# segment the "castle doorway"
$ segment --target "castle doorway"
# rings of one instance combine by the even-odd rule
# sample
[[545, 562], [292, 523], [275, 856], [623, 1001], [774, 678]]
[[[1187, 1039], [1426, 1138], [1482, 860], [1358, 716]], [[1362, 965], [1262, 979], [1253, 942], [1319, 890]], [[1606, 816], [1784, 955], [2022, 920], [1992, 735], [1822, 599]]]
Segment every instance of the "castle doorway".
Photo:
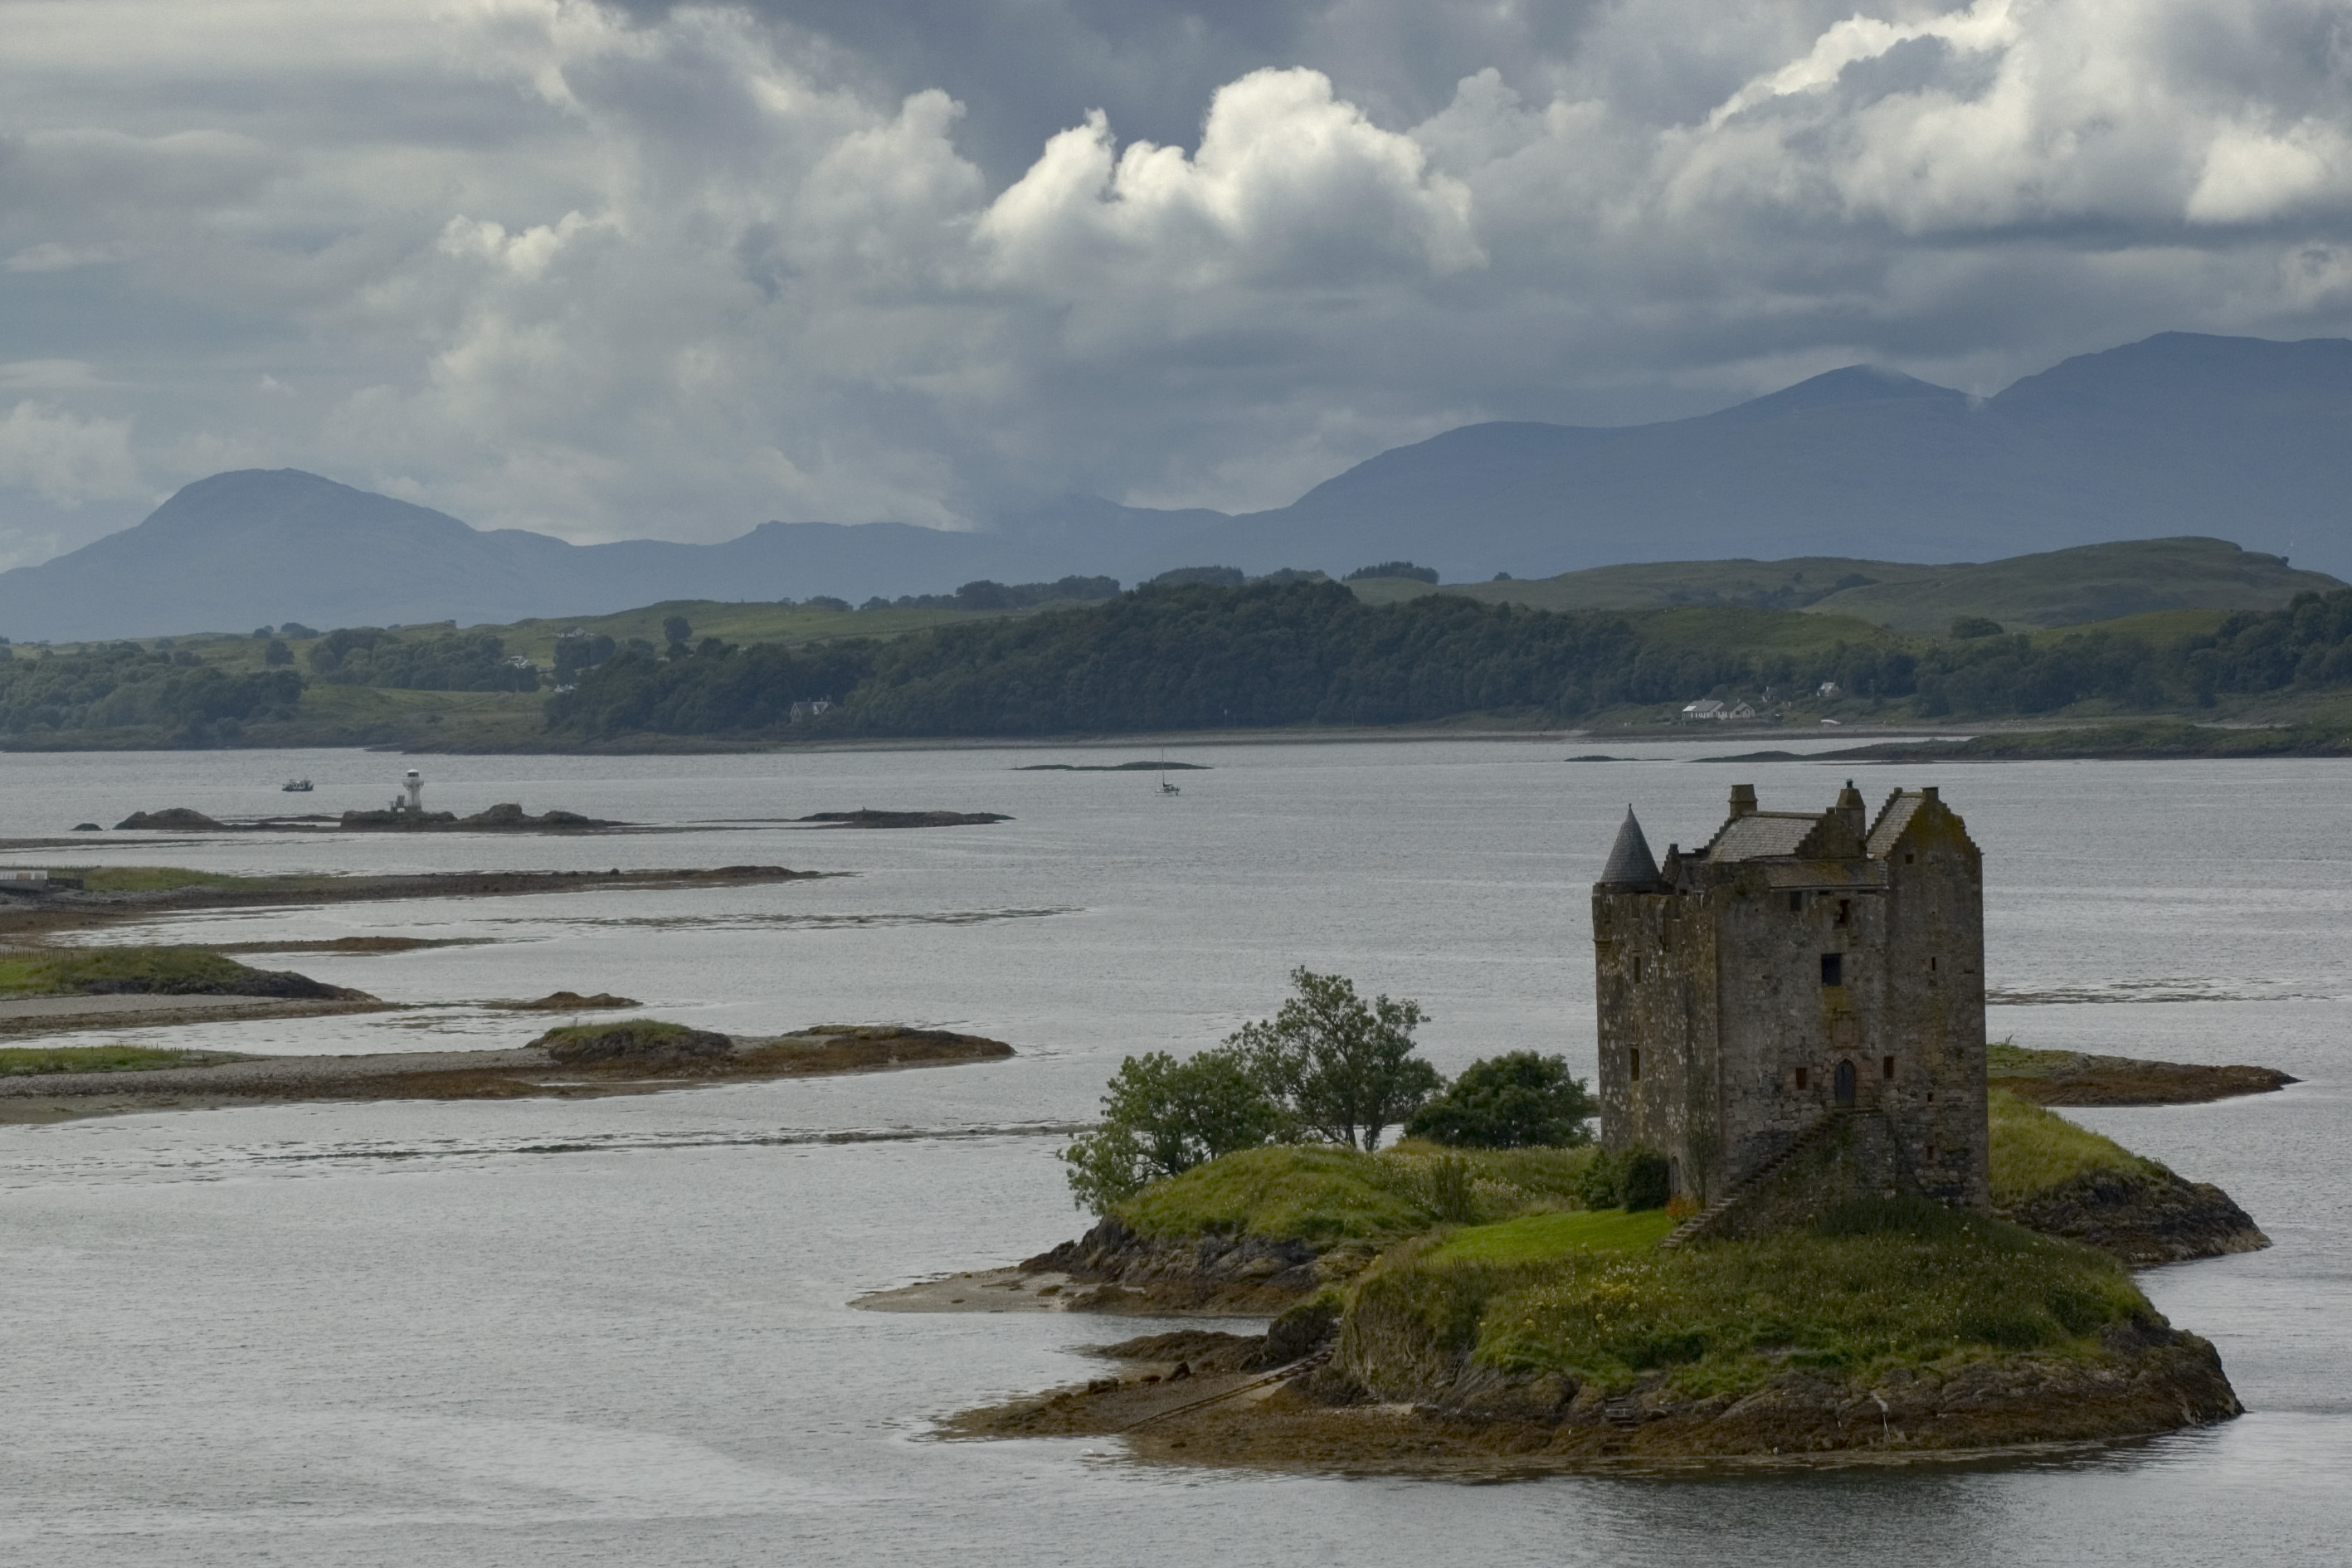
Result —
[[1837, 1064], [1834, 1078], [1834, 1102], [1840, 1108], [1852, 1108], [1856, 1102], [1856, 1071], [1852, 1062], [1848, 1060]]

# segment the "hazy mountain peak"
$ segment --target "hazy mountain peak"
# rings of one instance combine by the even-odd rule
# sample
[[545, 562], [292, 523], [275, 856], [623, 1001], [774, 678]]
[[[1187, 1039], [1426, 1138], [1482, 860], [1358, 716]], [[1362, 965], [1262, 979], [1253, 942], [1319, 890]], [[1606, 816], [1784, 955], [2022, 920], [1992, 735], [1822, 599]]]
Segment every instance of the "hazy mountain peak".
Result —
[[1860, 363], [1827, 372], [1775, 392], [1700, 417], [1712, 422], [1748, 422], [1777, 418], [1798, 413], [1844, 405], [1910, 399], [1932, 399], [1964, 405], [1969, 399], [1964, 393], [1882, 367]]

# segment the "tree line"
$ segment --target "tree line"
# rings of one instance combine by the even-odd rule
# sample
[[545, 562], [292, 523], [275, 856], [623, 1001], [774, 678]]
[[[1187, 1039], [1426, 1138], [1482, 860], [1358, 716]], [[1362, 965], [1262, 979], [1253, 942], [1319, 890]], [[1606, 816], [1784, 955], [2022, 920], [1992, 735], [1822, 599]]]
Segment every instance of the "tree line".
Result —
[[292, 718], [303, 689], [302, 679], [291, 669], [275, 668], [232, 676], [184, 652], [152, 651], [128, 642], [86, 647], [75, 652], [0, 659], [0, 733], [25, 735], [67, 731], [151, 726], [169, 731], [172, 744], [196, 746], [232, 743], [247, 722]]
[[1261, 582], [1236, 587], [1204, 584], [1150, 584], [1100, 604], [930, 630], [887, 642], [856, 639], [796, 649], [708, 642], [689, 658], [625, 653], [591, 670], [547, 708], [551, 729], [588, 737], [637, 731], [677, 733], [758, 732], [787, 724], [794, 701], [834, 700], [810, 732], [844, 735], [1023, 734], [1300, 724], [1394, 724], [1477, 711], [1528, 711], [1568, 722], [1613, 706], [1687, 700], [1697, 696], [1812, 691], [1826, 681], [1856, 699], [1908, 703], [1920, 717], [2042, 714], [2091, 699], [2144, 710], [2210, 705], [2221, 695], [2352, 683], [2352, 590], [2300, 596], [2284, 610], [2235, 614], [2211, 633], [2168, 644], [2096, 630], [2048, 640], [2002, 635], [1922, 644], [1890, 636], [1802, 651], [1758, 651], [1688, 635], [1688, 622], [1610, 612], [1554, 613], [1436, 594], [1386, 606], [1365, 605], [1338, 583]]
[[306, 657], [313, 678], [322, 684], [425, 690], [486, 691], [530, 691], [540, 686], [540, 673], [534, 666], [509, 658], [500, 637], [489, 633], [453, 632], [425, 637], [405, 637], [380, 627], [334, 629], [313, 644]]

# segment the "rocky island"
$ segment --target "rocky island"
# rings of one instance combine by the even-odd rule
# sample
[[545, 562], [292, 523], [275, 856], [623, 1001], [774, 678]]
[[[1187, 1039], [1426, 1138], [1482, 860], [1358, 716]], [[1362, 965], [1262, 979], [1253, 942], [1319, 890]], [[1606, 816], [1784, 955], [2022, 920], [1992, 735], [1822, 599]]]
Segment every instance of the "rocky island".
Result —
[[[1851, 783], [1827, 812], [1764, 812], [1750, 786], [1734, 786], [1729, 818], [1701, 849], [1656, 861], [1630, 810], [1592, 896], [1599, 1027], [1601, 1147], [1574, 1128], [1528, 1147], [1245, 1145], [1110, 1196], [1087, 1235], [995, 1275], [961, 1275], [868, 1298], [866, 1307], [1264, 1315], [1264, 1335], [1160, 1334], [1100, 1348], [1128, 1371], [950, 1419], [962, 1436], [1118, 1435], [1137, 1457], [1197, 1464], [1489, 1475], [1618, 1467], [1888, 1463], [2111, 1443], [2232, 1418], [2241, 1408], [2212, 1345], [2158, 1314], [2127, 1269], [2268, 1245], [2237, 1205], [1987, 1081], [1979, 852], [1935, 790], [1894, 793], [1873, 819]], [[2063, 1077], [2063, 1066], [2008, 1057], [2014, 1076]]]

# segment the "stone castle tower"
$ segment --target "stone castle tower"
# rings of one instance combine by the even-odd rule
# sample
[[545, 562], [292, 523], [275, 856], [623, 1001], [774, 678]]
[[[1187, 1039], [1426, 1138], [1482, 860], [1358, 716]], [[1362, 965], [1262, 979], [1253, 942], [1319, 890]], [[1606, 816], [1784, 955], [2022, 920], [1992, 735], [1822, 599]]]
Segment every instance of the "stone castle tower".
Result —
[[1630, 807], [1593, 896], [1602, 1143], [1613, 1150], [1646, 1145], [1667, 1155], [1675, 1190], [1715, 1203], [1833, 1126], [1860, 1149], [1874, 1189], [1912, 1191], [1977, 1209], [1989, 1206], [1981, 854], [1935, 788], [1893, 793], [1872, 822], [1852, 781], [1825, 813], [1761, 812], [1752, 785], [1732, 787], [1728, 819], [1703, 849], [1655, 861]]

